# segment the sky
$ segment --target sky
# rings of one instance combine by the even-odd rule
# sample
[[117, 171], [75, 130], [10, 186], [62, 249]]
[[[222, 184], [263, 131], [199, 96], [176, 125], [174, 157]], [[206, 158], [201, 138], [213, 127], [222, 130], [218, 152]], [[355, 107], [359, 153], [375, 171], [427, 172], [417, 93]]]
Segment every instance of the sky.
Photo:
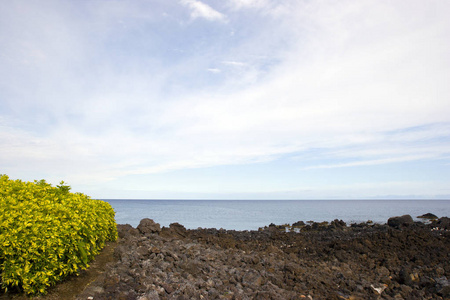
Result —
[[0, 174], [27, 181], [44, 179], [56, 186], [63, 179], [73, 190], [101, 199], [450, 199], [450, 17], [450, 0], [361, 0], [172, 0], [88, 0], [13, 0], [0, 2]]

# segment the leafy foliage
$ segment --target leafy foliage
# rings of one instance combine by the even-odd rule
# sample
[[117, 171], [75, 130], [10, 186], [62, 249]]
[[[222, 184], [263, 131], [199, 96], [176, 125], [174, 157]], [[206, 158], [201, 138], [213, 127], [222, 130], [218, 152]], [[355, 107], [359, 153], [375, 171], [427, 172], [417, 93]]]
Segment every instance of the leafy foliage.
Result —
[[117, 230], [114, 217], [115, 213], [109, 203], [93, 199], [81, 193], [70, 193], [70, 187], [61, 182], [57, 187], [53, 187], [44, 180], [29, 182], [24, 182], [20, 180], [11, 180], [5, 175], [0, 175], [0, 265], [1, 285], [6, 290], [10, 287], [17, 287], [30, 294], [45, 293], [47, 288], [70, 274], [75, 274], [88, 267], [88, 262], [94, 258], [104, 246], [106, 241], [115, 241], [117, 237]]

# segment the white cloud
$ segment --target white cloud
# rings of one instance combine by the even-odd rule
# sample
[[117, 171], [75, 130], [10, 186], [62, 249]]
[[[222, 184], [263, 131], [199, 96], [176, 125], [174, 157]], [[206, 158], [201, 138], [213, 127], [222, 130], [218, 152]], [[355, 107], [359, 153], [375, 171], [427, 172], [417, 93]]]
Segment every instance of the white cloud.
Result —
[[[400, 180], [398, 181], [390, 181], [374, 183], [360, 183], [342, 184], [338, 185], [334, 184], [329, 184], [322, 186], [308, 186], [304, 187], [304, 191], [291, 191], [292, 194], [297, 196], [292, 197], [292, 199], [299, 199], [297, 195], [303, 195], [307, 199], [391, 199], [413, 199], [418, 198], [433, 199], [438, 195], [432, 191], [441, 190], [445, 188], [445, 184], [427, 181], [415, 182], [417, 181]], [[312, 198], [308, 198], [308, 194], [312, 196]], [[365, 195], [362, 197], [359, 195]]]
[[235, 61], [223, 61], [222, 63], [226, 65], [229, 65], [237, 67], [242, 67], [247, 66], [247, 64], [243, 62]]
[[[30, 174], [38, 180], [43, 173], [75, 183], [102, 182], [134, 174], [157, 174], [177, 170], [272, 161], [284, 155], [297, 155], [298, 168], [338, 168], [441, 158], [449, 155], [450, 89], [448, 82], [450, 43], [447, 38], [450, 26], [445, 13], [448, 4], [433, 2], [436, 8], [419, 1], [412, 5], [401, 3], [339, 1], [331, 4], [323, 2], [289, 2], [291, 10], [283, 12], [285, 17], [269, 24], [247, 24], [248, 28], [238, 28], [226, 9], [227, 16], [199, 1], [185, 0], [183, 4], [190, 9], [192, 18], [202, 18], [213, 21], [224, 21], [237, 33], [230, 38], [228, 27], [223, 32], [210, 29], [193, 33], [178, 24], [169, 30], [147, 20], [144, 12], [134, 8], [114, 9], [96, 23], [97, 12], [91, 12], [89, 22], [84, 23], [66, 8], [32, 8], [24, 15], [33, 17], [35, 9], [53, 21], [30, 19], [30, 24], [18, 22], [20, 14], [12, 14], [9, 20], [11, 31], [1, 30], [2, 46], [8, 51], [0, 58], [1, 68], [12, 72], [1, 76], [5, 93], [1, 95], [0, 104], [9, 111], [1, 116], [0, 141], [0, 163], [5, 173]], [[236, 7], [268, 8], [271, 4], [267, 1], [236, 1]], [[306, 151], [315, 151], [314, 162], [301, 164]], [[158, 54], [167, 49], [183, 49], [169, 58]], [[209, 86], [210, 79], [226, 78]], [[179, 31], [179, 35], [166, 37], [171, 31]], [[18, 44], [24, 45], [21, 51], [13, 51]], [[139, 41], [129, 47], [128, 40]], [[115, 23], [114, 19], [124, 19], [123, 23]], [[25, 67], [20, 61], [33, 63]], [[433, 126], [416, 128], [428, 124]]]
[[234, 5], [234, 7], [238, 9], [243, 8], [259, 8], [263, 7], [268, 6], [269, 2], [268, 0], [231, 0], [232, 5]]
[[300, 2], [295, 3], [294, 1], [282, 1], [260, 0], [229, 0], [228, 4], [232, 10], [250, 10], [257, 11], [262, 14], [268, 16], [277, 17], [286, 16], [294, 7], [300, 3]]
[[319, 165], [312, 166], [303, 168], [303, 170], [318, 169], [343, 168], [345, 167], [366, 166], [385, 164], [396, 163], [402, 162], [413, 161], [436, 158], [436, 155], [422, 155], [404, 156], [405, 155], [398, 157], [388, 158], [369, 160], [359, 160], [354, 162], [344, 163], [333, 164]]
[[191, 15], [192, 19], [202, 18], [206, 19], [210, 21], [220, 21], [224, 22], [227, 20], [225, 15], [219, 12], [208, 5], [200, 1], [194, 0], [181, 0], [181, 3], [186, 6], [188, 6], [191, 10]]
[[216, 73], [221, 73], [221, 70], [217, 68], [208, 68], [207, 70], [212, 73], [218, 74]]

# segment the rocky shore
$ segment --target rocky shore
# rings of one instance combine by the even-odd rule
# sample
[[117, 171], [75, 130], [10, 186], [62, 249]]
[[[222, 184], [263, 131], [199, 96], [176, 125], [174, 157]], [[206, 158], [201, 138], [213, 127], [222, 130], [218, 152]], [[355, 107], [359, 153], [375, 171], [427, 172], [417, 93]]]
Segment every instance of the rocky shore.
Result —
[[105, 266], [105, 270], [78, 295], [75, 299], [136, 299], [143, 300], [166, 299], [450, 299], [450, 219], [445, 217], [428, 222], [414, 222], [409, 215], [389, 219], [385, 225], [371, 223], [349, 224], [336, 220], [330, 223], [298, 222], [289, 227], [272, 224], [257, 231], [237, 231], [218, 229], [186, 230], [182, 225], [175, 223], [166, 228], [148, 219], [143, 219], [137, 228], [127, 225], [118, 225], [120, 239], [114, 251], [113, 260]]

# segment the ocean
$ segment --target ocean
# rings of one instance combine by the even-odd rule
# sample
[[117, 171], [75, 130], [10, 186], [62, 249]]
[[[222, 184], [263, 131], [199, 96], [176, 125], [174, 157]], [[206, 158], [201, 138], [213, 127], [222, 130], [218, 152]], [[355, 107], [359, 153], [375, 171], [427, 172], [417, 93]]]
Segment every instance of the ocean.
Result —
[[178, 222], [188, 229], [207, 228], [212, 228], [232, 230], [255, 230], [273, 223], [277, 225], [290, 224], [300, 221], [330, 221], [337, 219], [350, 223], [365, 222], [369, 220], [378, 223], [386, 223], [389, 217], [410, 214], [416, 221], [418, 216], [431, 212], [439, 217], [445, 216], [450, 217], [450, 200], [139, 200], [123, 199], [117, 200], [103, 199], [111, 204], [116, 213], [116, 224], [129, 224], [136, 228], [142, 218], [149, 218], [160, 224], [167, 227], [172, 223]]

